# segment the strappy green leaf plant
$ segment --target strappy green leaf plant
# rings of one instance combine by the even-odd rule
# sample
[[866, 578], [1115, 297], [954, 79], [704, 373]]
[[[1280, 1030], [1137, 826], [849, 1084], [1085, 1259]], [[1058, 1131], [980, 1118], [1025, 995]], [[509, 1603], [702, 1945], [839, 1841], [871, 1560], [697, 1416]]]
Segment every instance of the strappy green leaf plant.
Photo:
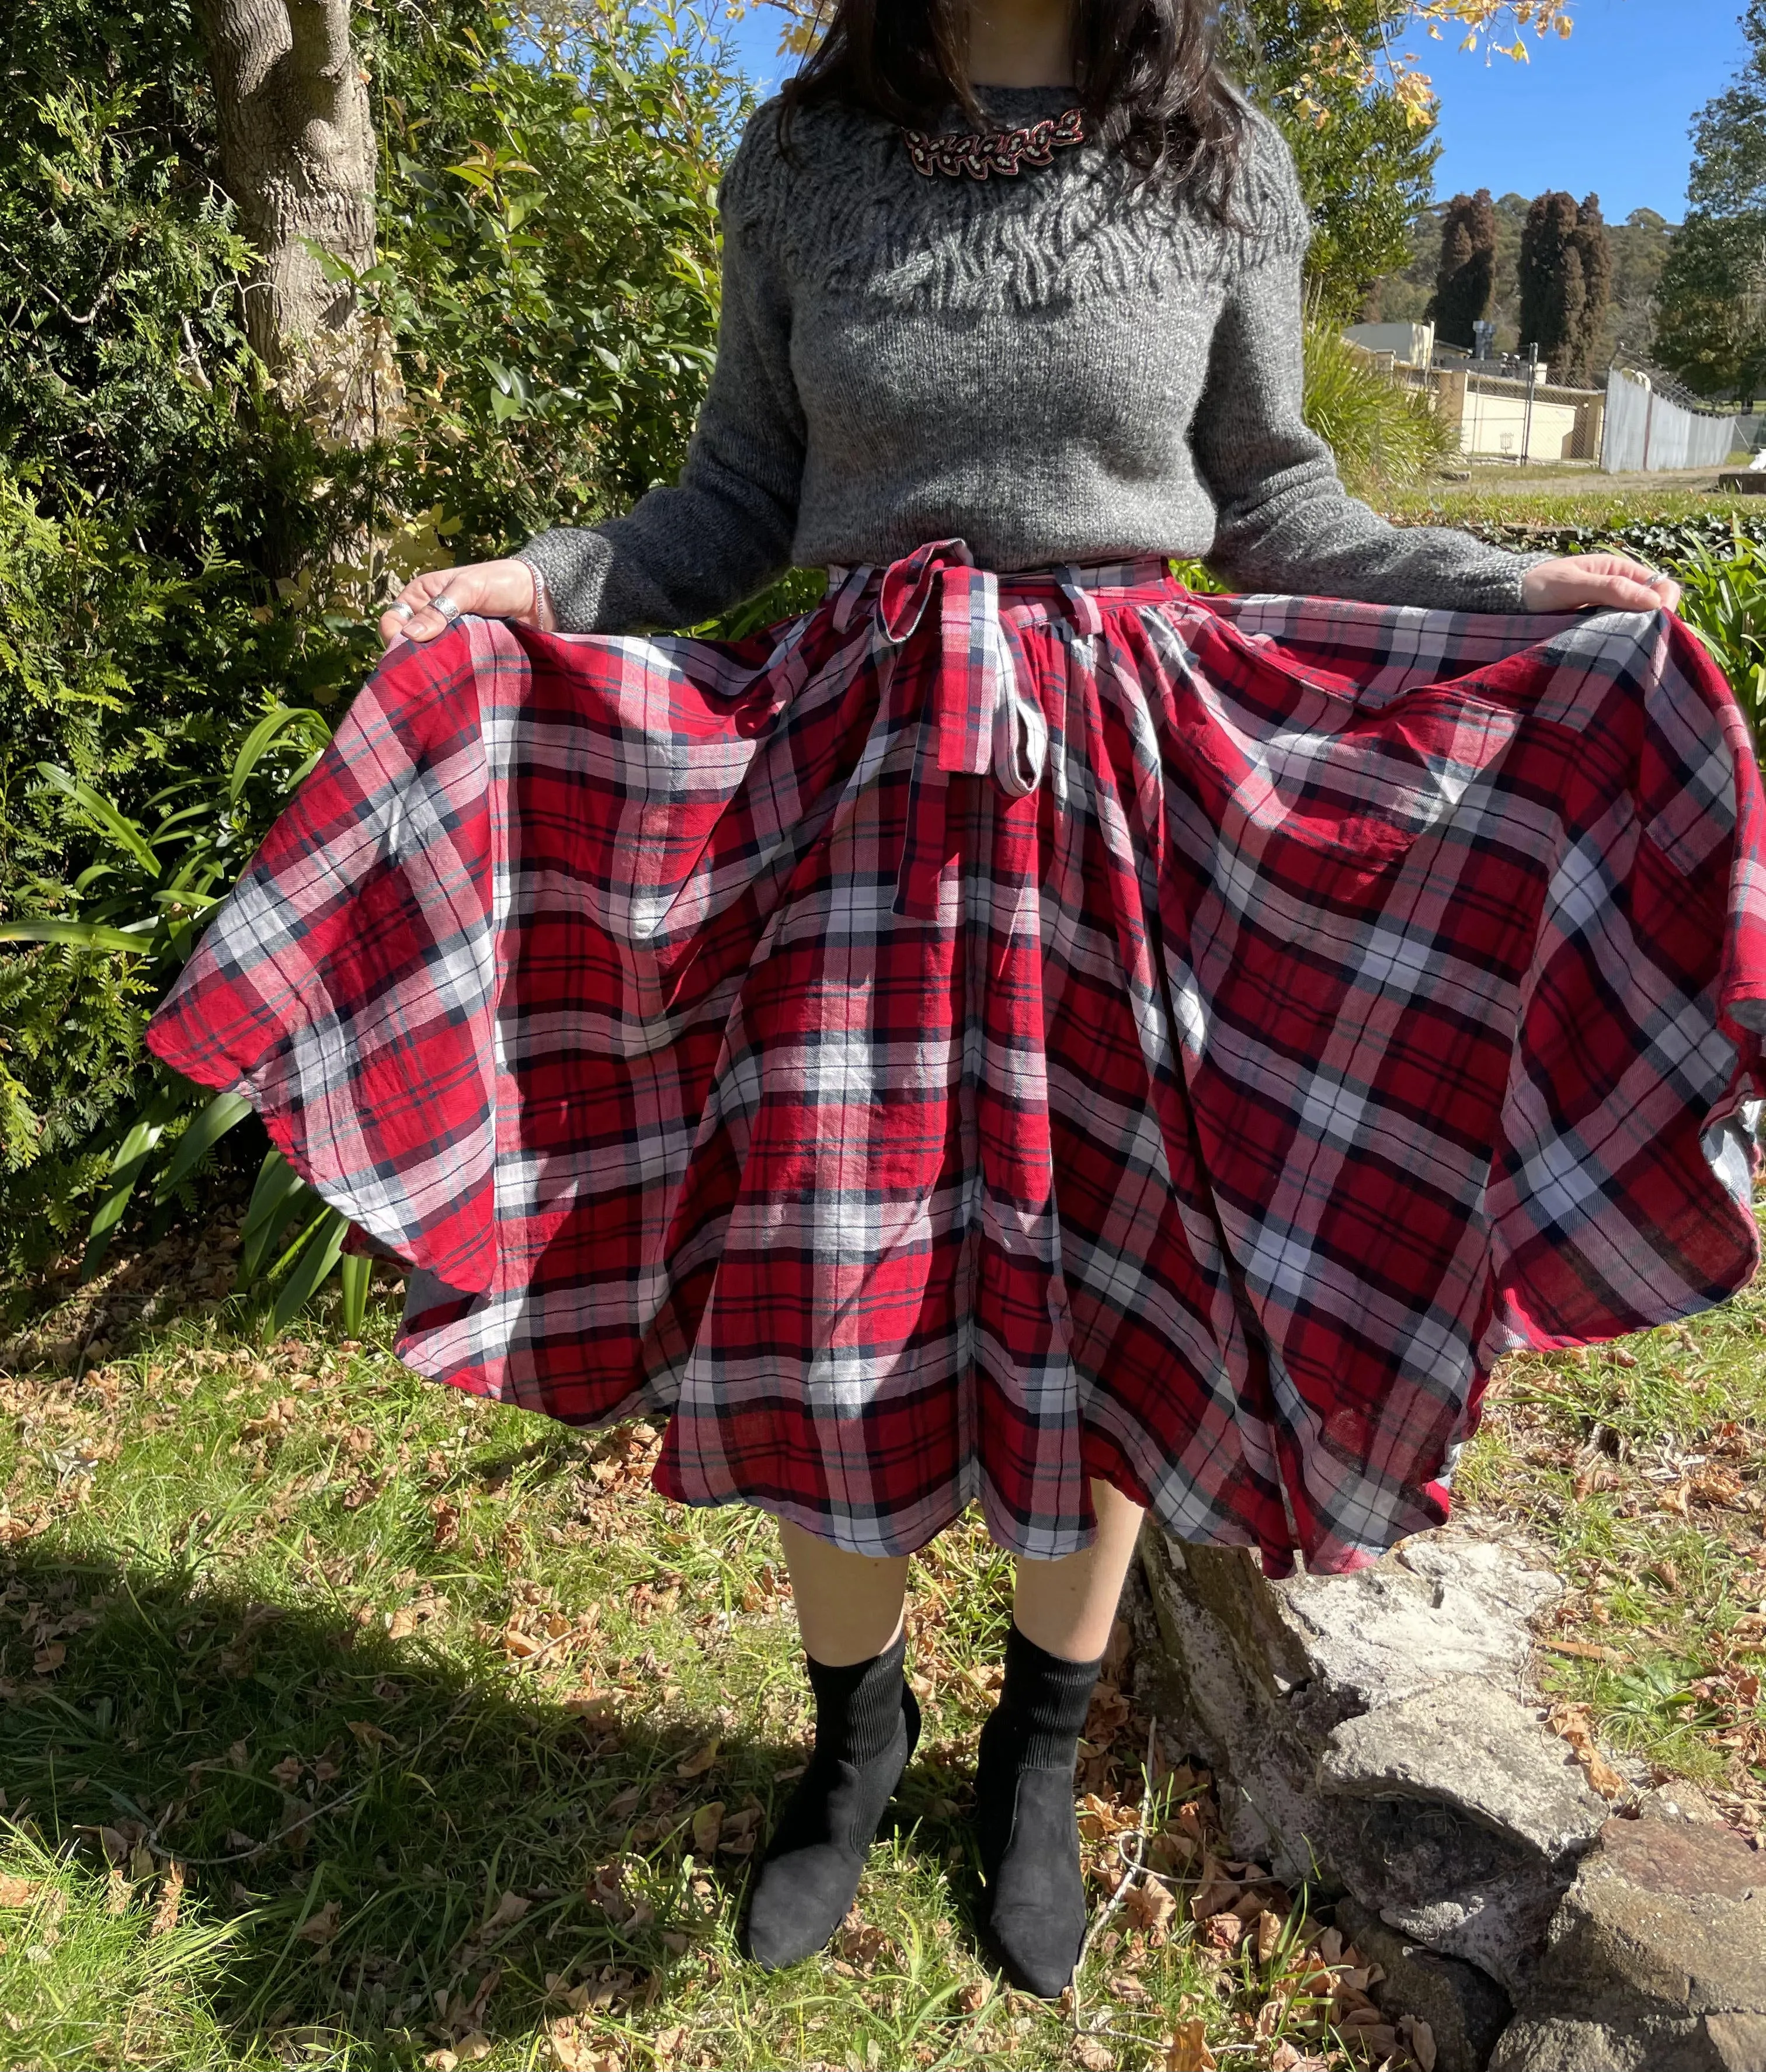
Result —
[[[331, 738], [330, 725], [316, 710], [274, 705], [254, 723], [220, 775], [178, 782], [148, 801], [155, 816], [136, 819], [92, 786], [52, 763], [38, 767], [43, 785], [67, 802], [97, 843], [97, 853], [70, 888], [74, 913], [23, 917], [0, 923], [0, 944], [41, 945], [36, 954], [126, 960], [141, 993], [150, 1001], [168, 990], [196, 943], [206, 912], [231, 888], [262, 829], [310, 771]], [[81, 1272], [88, 1278], [101, 1265], [131, 1207], [150, 1197], [154, 1221], [163, 1223], [179, 1206], [222, 1140], [245, 1124], [257, 1130], [249, 1100], [236, 1091], [213, 1094], [154, 1064], [148, 1096], [116, 1141], [86, 1235]], [[279, 1329], [337, 1269], [347, 1227], [273, 1148], [265, 1157], [247, 1221], [241, 1286], [261, 1283], [275, 1291], [273, 1321]], [[359, 1326], [366, 1298], [368, 1261], [350, 1260], [345, 1276], [345, 1306]]]

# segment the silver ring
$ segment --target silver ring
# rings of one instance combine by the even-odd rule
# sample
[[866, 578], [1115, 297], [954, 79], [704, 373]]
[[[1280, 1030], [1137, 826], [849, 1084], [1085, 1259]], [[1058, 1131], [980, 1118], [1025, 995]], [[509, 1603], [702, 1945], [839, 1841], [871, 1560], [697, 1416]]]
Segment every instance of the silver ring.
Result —
[[460, 616], [461, 608], [450, 595], [444, 593], [430, 600], [430, 608], [446, 621], [451, 623]]
[[390, 613], [402, 619], [409, 619], [414, 615], [415, 607], [400, 600], [394, 602], [389, 607]]

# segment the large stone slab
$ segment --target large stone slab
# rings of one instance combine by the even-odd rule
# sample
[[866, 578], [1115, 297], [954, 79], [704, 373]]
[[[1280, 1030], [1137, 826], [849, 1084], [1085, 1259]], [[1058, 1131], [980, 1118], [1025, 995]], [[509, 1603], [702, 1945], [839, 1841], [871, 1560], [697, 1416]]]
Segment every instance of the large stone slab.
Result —
[[1598, 1851], [1586, 1858], [1550, 1926], [1547, 1947], [1492, 2062], [1492, 2072], [1766, 2072], [1766, 1857], [1726, 1828], [1657, 1816], [1606, 1823]]
[[1512, 1698], [1481, 1678], [1460, 1675], [1345, 1721], [1332, 1732], [1319, 1756], [1316, 1774], [1329, 1814], [1330, 1862], [1353, 1892], [1389, 1922], [1435, 1949], [1476, 1964], [1511, 1991], [1527, 1976], [1579, 1859], [1592, 1844], [1607, 1815], [1606, 1803], [1589, 1789], [1569, 1749]]
[[1169, 1723], [1215, 1769], [1235, 1851], [1324, 1894], [1346, 1895], [1417, 1944], [1476, 1965], [1512, 1993], [1523, 1986], [1544, 1945], [1546, 1926], [1605, 1814], [1568, 1753], [1520, 1697], [1533, 1641], [1528, 1621], [1563, 1587], [1530, 1548], [1452, 1529], [1415, 1538], [1382, 1563], [1350, 1576], [1267, 1581], [1248, 1552], [1183, 1545], [1150, 1532], [1142, 1550], [1162, 1647], [1163, 1686], [1148, 1693]]

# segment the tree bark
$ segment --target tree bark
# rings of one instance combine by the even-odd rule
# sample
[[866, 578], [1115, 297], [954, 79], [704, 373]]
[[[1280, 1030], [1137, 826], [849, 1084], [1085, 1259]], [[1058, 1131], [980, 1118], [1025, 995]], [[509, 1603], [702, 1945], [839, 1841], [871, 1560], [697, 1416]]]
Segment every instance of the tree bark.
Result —
[[367, 85], [351, 46], [349, 0], [196, 0], [218, 103], [221, 171], [261, 261], [246, 295], [247, 329], [254, 347], [280, 375], [314, 357], [334, 360], [326, 335], [347, 334], [355, 324], [358, 303], [347, 283], [329, 281], [307, 240], [360, 272], [374, 258], [376, 146]]

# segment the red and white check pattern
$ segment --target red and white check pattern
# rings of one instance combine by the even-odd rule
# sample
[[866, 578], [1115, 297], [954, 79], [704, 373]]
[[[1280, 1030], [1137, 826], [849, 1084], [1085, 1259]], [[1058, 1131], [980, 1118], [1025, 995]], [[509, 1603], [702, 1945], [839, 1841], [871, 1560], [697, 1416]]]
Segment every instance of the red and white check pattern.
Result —
[[156, 1053], [195, 1080], [248, 1094], [297, 1166], [364, 1229], [415, 1264], [401, 1350], [421, 1371], [574, 1423], [667, 1417], [658, 1486], [688, 1502], [748, 1499], [863, 1552], [911, 1550], [978, 1498], [1002, 1544], [1051, 1557], [1086, 1542], [1095, 1475], [1152, 1504], [1173, 1533], [1340, 1569], [1445, 1515], [1445, 1476], [1500, 1349], [1603, 1338], [1721, 1301], [1755, 1269], [1745, 1101], [1760, 1092], [1766, 972], [1760, 790], [1739, 715], [1704, 651], [1667, 616], [1502, 619], [1308, 599], [1191, 597], [1152, 564], [996, 578], [947, 541], [886, 569], [841, 574], [815, 613], [744, 643], [553, 636], [474, 619], [425, 648], [396, 647], [207, 935], [149, 1035]]

